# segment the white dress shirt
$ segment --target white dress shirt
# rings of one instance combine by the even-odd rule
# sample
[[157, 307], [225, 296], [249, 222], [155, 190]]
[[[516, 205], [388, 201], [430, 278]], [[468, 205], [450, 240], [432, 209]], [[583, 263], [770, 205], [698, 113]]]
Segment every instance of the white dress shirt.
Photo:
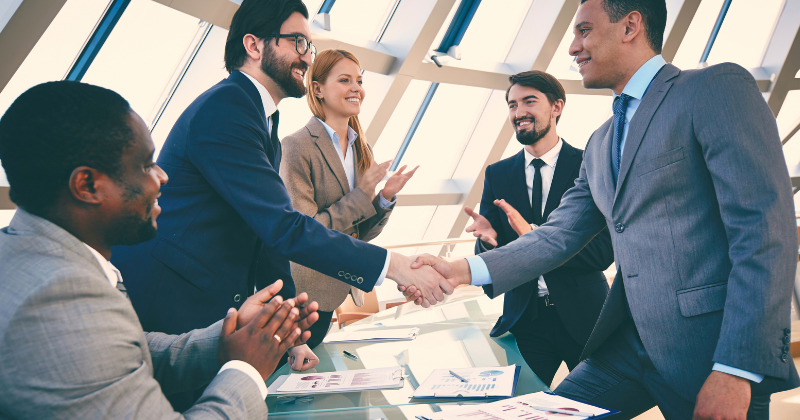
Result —
[[[277, 105], [265, 87], [254, 78], [245, 72], [242, 72], [254, 85], [258, 91], [261, 98], [267, 120], [268, 127], [268, 133], [272, 134], [272, 123], [271, 116], [277, 109]], [[380, 275], [375, 284], [375, 287], [380, 286], [385, 278], [388, 271], [389, 263], [390, 265], [391, 252], [387, 251], [385, 264]], [[271, 139], [274, 141], [279, 141], [279, 139]], [[334, 141], [337, 145], [338, 148], [338, 141]], [[353, 156], [350, 152], [347, 154]]]
[[[236, 369], [249, 376], [256, 383], [263, 398], [266, 399], [268, 392], [267, 388], [263, 379], [257, 370], [253, 366], [243, 361], [233, 360], [224, 364], [219, 372], [229, 369]], [[98, 252], [87, 244], [84, 243], [97, 260], [111, 286], [116, 289], [117, 281], [122, 282], [121, 274], [115, 266]]]

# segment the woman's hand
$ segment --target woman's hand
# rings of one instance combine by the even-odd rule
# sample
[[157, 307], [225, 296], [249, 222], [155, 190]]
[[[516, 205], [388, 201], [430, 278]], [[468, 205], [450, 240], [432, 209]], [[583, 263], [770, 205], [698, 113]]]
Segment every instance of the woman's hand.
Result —
[[392, 201], [393, 197], [404, 187], [407, 182], [414, 174], [419, 167], [419, 165], [412, 170], [406, 173], [403, 172], [407, 166], [404, 165], [393, 175], [388, 179], [381, 193], [384, 198], [388, 201]]
[[386, 176], [391, 160], [390, 160], [378, 165], [374, 163], [363, 175], [359, 181], [358, 188], [362, 189], [369, 197], [371, 200], [376, 195], [375, 190], [378, 183]]

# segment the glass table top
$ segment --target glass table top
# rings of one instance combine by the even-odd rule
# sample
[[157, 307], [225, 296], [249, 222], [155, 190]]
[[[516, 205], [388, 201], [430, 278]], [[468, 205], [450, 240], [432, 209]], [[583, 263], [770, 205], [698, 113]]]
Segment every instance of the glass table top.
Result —
[[[420, 327], [418, 338], [411, 341], [320, 344], [314, 351], [321, 361], [315, 368], [303, 373], [324, 372], [400, 366], [404, 368], [404, 388], [335, 394], [321, 394], [306, 396], [277, 396], [270, 394], [266, 400], [270, 416], [285, 419], [317, 418], [323, 419], [414, 419], [418, 415], [423, 416], [460, 407], [465, 404], [480, 404], [488, 400], [451, 399], [447, 400], [410, 400], [412, 393], [434, 369], [519, 365], [521, 369], [516, 389], [516, 396], [550, 389], [529, 369], [518, 351], [514, 337], [510, 333], [497, 338], [491, 338], [489, 334], [497, 318], [502, 312], [502, 296], [491, 301], [479, 287], [459, 288], [442, 303], [426, 310], [410, 303], [383, 311], [345, 327], [345, 331], [368, 331], [374, 329]], [[265, 381], [268, 387], [280, 376], [292, 373], [287, 364]], [[358, 356], [358, 360], [353, 360], [342, 355], [344, 350]]]

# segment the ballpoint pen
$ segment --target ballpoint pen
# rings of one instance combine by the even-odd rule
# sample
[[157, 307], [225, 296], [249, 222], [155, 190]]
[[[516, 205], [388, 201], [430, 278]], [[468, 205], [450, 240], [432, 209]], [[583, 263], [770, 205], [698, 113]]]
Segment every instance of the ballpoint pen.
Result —
[[592, 418], [596, 416], [591, 413], [587, 413], [578, 411], [564, 410], [566, 409], [551, 408], [535, 406], [528, 406], [536, 410], [546, 412], [551, 412], [561, 414], [565, 414]]
[[355, 355], [347, 351], [343, 351], [343, 354], [348, 357], [354, 360], [358, 360], [358, 357]]
[[449, 370], [449, 373], [463, 382], [469, 382], [468, 380], [461, 376], [455, 373], [451, 370]]

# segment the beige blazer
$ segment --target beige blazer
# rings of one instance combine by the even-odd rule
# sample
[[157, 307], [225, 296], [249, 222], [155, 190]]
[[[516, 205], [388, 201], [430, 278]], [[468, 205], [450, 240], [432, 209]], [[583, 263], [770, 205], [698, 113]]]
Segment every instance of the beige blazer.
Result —
[[[304, 127], [281, 140], [283, 155], [280, 167], [280, 173], [295, 209], [310, 216], [327, 227], [350, 235], [365, 242], [373, 239], [381, 232], [392, 210], [385, 210], [380, 207], [378, 196], [370, 197], [358, 187], [351, 191], [341, 161], [329, 135], [316, 117], [312, 117]], [[307, 292], [311, 301], [318, 301], [321, 311], [332, 311], [342, 304], [348, 293], [352, 294], [354, 302], [359, 306], [363, 306], [363, 291], [330, 277], [295, 263], [291, 263], [291, 269], [297, 292]], [[356, 168], [356, 185], [363, 174]]]

